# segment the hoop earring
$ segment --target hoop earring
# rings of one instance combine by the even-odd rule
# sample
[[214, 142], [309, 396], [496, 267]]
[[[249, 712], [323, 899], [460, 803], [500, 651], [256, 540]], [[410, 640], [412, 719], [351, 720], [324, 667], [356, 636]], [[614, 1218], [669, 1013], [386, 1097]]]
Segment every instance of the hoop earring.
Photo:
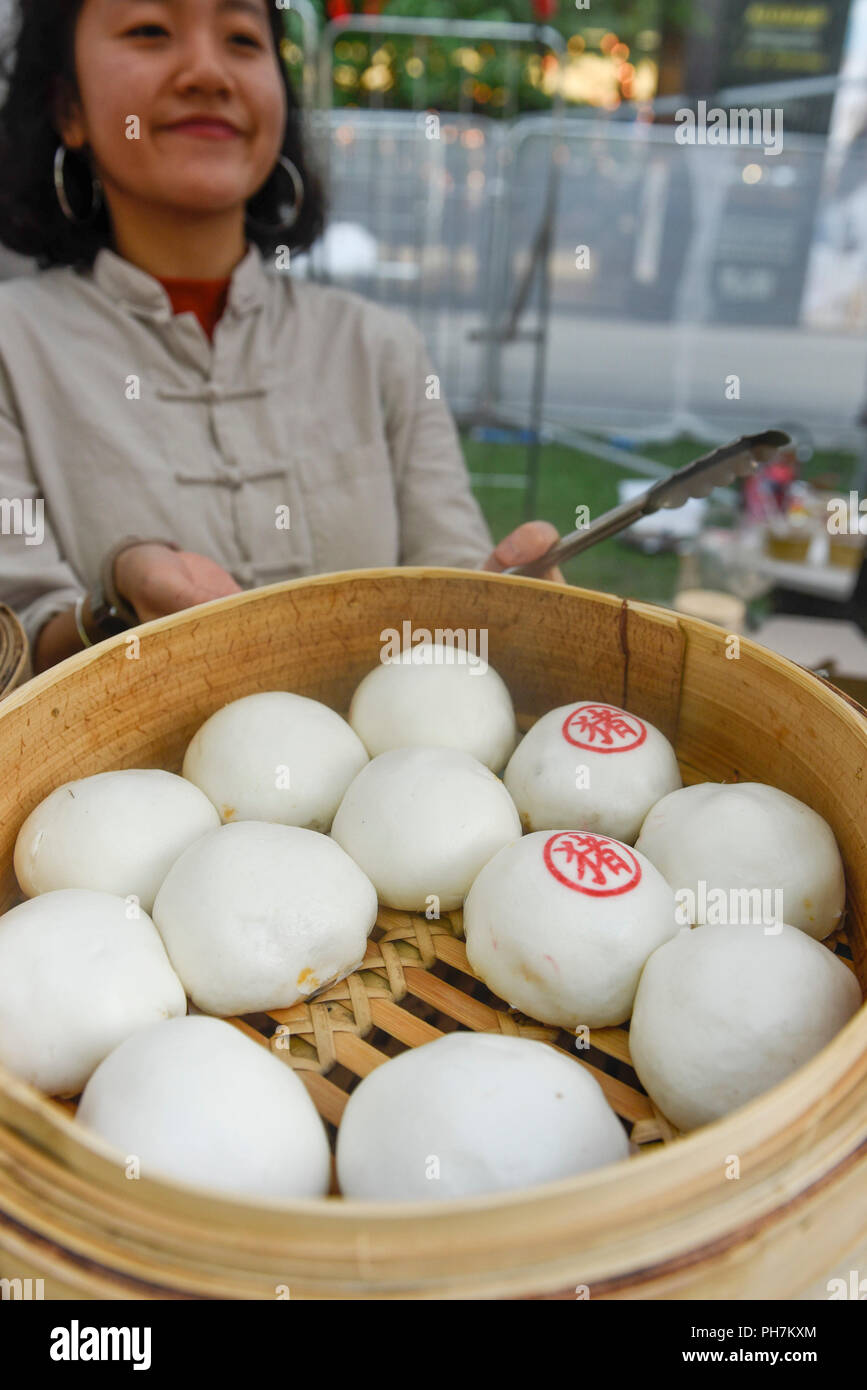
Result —
[[297, 222], [304, 200], [304, 183], [296, 166], [286, 155], [280, 154], [275, 170], [281, 166], [290, 177], [293, 187], [293, 204], [290, 217], [273, 224], [265, 223], [247, 215], [247, 222], [255, 230], [268, 234], [289, 231]]
[[102, 186], [98, 177], [91, 171], [92, 193], [92, 200], [89, 212], [83, 218], [77, 215], [70, 204], [65, 185], [65, 164], [68, 151], [61, 143], [56, 150], [54, 161], [54, 184], [57, 197], [63, 215], [70, 222], [77, 225], [87, 225], [94, 220], [102, 206]]

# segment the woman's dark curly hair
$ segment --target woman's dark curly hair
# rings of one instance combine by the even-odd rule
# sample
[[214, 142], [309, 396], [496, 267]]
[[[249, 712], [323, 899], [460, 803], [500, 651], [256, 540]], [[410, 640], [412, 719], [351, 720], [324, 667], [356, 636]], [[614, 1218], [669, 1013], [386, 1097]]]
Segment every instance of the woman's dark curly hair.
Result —
[[[19, 22], [3, 56], [3, 77], [8, 84], [0, 115], [0, 242], [12, 250], [37, 259], [40, 266], [73, 265], [80, 269], [89, 268], [100, 248], [112, 245], [110, 223], [104, 206], [89, 225], [73, 224], [62, 214], [54, 188], [53, 163], [60, 138], [54, 121], [55, 97], [63, 80], [72, 92], [77, 91], [74, 57], [75, 28], [84, 0], [19, 0]], [[291, 252], [306, 250], [323, 230], [325, 217], [324, 189], [304, 150], [299, 106], [278, 49], [283, 35], [281, 14], [269, 0], [267, 7], [277, 62], [287, 95], [287, 116], [282, 151], [296, 166], [304, 183], [304, 198], [299, 218], [289, 232], [267, 234], [248, 224], [247, 236], [267, 257], [280, 245], [288, 245]], [[250, 218], [270, 226], [280, 221], [280, 205], [287, 201], [288, 176], [278, 167], [246, 206]], [[73, 206], [89, 206], [91, 174], [83, 159], [68, 158], [67, 184]]]

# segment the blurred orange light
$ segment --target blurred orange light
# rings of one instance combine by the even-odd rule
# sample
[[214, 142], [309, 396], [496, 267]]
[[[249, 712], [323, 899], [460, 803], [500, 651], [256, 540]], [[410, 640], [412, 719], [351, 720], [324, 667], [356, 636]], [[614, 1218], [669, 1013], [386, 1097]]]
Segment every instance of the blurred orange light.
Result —
[[610, 54], [613, 49], [619, 42], [617, 37], [614, 33], [610, 32], [604, 35], [600, 42], [600, 48], [603, 53]]
[[618, 73], [621, 83], [631, 81], [635, 74], [635, 69], [633, 65], [627, 62], [623, 62], [620, 66]]
[[628, 45], [622, 42], [617, 42], [611, 49], [611, 54], [612, 58], [625, 59], [629, 57], [630, 50]]
[[548, 53], [542, 60], [542, 67], [545, 72], [558, 68], [558, 60], [555, 55]]

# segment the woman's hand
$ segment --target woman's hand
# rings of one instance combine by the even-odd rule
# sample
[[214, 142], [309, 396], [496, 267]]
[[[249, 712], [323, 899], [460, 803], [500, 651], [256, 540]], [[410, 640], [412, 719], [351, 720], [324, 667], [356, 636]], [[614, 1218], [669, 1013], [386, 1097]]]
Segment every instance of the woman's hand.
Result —
[[[209, 558], [193, 552], [177, 552], [164, 545], [151, 542], [142, 542], [124, 549], [114, 560], [114, 577], [119, 593], [132, 604], [141, 623], [179, 611], [209, 600], [239, 592], [240, 587], [229, 573]], [[70, 608], [48, 620], [37, 634], [33, 653], [34, 672], [38, 674], [83, 649], [74, 610]]]
[[[498, 572], [510, 567], [524, 564], [543, 556], [559, 539], [559, 533], [552, 523], [541, 520], [534, 520], [522, 524], [500, 542], [482, 566], [483, 570]], [[558, 567], [545, 572], [541, 577], [547, 580], [566, 584], [565, 578]]]
[[115, 582], [119, 593], [133, 606], [140, 621], [144, 622], [189, 608], [204, 602], [240, 592], [241, 587], [226, 570], [209, 558], [194, 552], [172, 550], [166, 546], [149, 542], [133, 545], [121, 551], [114, 563]]

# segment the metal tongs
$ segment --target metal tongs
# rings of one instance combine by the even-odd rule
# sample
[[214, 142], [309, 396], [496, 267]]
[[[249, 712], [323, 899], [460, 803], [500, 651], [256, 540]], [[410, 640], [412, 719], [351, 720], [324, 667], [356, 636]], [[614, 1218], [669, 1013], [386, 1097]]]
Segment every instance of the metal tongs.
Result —
[[791, 437], [782, 430], [772, 429], [755, 434], [744, 436], [693, 461], [667, 477], [659, 480], [635, 498], [608, 511], [588, 526], [563, 537], [543, 556], [531, 562], [504, 570], [504, 574], [536, 577], [602, 541], [611, 537], [642, 518], [664, 508], [678, 508], [691, 498], [706, 497], [714, 488], [728, 485], [737, 477], [752, 475], [759, 463], [768, 461], [781, 449], [791, 444]]

